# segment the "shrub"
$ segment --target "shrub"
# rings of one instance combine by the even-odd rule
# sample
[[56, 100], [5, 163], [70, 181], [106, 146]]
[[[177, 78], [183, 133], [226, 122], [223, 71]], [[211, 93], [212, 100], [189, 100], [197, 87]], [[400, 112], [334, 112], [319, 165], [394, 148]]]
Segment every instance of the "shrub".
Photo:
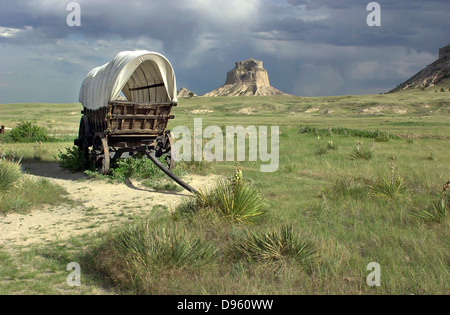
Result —
[[87, 170], [91, 170], [93, 166], [91, 164], [85, 157], [82, 151], [76, 145], [71, 148], [67, 148], [65, 153], [60, 150], [58, 157], [58, 165], [62, 168], [74, 173], [77, 172], [82, 172]]
[[112, 177], [116, 179], [121, 179], [133, 177], [144, 180], [149, 179], [155, 179], [163, 177], [162, 171], [149, 159], [145, 158], [141, 156], [137, 156], [132, 158], [118, 160], [112, 169]]
[[269, 230], [262, 232], [252, 232], [248, 231], [245, 237], [237, 243], [236, 248], [241, 254], [251, 259], [262, 261], [282, 261], [286, 259], [292, 259], [304, 265], [310, 265], [317, 257], [317, 250], [315, 246], [311, 241], [305, 240], [297, 233], [296, 233], [291, 225], [284, 225], [277, 230]]
[[22, 143], [38, 142], [42, 141], [43, 142], [48, 141], [49, 137], [46, 129], [38, 126], [29, 121], [23, 121], [18, 123], [17, 127], [13, 128], [10, 133], [10, 136], [14, 142], [24, 142]]

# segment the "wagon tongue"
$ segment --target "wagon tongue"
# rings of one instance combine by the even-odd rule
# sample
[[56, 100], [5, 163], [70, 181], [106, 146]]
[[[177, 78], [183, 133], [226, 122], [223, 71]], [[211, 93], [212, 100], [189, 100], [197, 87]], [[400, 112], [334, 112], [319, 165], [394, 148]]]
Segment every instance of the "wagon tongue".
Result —
[[154, 151], [150, 153], [147, 153], [148, 158], [159, 168], [167, 175], [183, 188], [194, 194], [198, 194], [198, 191], [186, 183], [177, 176], [168, 168], [163, 165], [155, 155]]

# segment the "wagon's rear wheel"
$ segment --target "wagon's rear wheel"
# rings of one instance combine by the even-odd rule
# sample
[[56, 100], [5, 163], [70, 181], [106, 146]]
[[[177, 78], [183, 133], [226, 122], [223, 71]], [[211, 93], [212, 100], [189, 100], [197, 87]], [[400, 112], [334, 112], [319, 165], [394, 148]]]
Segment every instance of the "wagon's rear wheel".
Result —
[[80, 122], [78, 139], [74, 142], [80, 149], [80, 150], [87, 161], [89, 158], [89, 148], [90, 144], [89, 133], [89, 123], [87, 117], [83, 116]]
[[157, 141], [156, 156], [157, 158], [163, 157], [163, 159], [165, 163], [169, 169], [173, 169], [174, 165], [174, 159], [172, 158], [173, 138], [170, 132], [170, 131], [167, 130]]
[[94, 134], [93, 143], [92, 156], [92, 160], [97, 171], [103, 174], [107, 174], [110, 170], [110, 154], [108, 145], [108, 141], [106, 136], [103, 132]]

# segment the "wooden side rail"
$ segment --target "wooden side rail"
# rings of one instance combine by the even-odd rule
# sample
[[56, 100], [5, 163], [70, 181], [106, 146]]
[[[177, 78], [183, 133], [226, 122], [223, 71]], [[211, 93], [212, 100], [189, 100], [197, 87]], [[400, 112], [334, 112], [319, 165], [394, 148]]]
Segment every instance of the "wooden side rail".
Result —
[[177, 106], [177, 103], [175, 102], [170, 102], [150, 103], [143, 103], [124, 101], [112, 101], [114, 102], [109, 102], [109, 105], [113, 106], [116, 105], [128, 107], [140, 106], [141, 107], [151, 107], [170, 106]]
[[148, 120], [153, 119], [164, 120], [173, 119], [176, 117], [173, 115], [161, 115], [163, 114], [157, 115], [126, 115], [114, 114], [110, 114], [105, 118], [110, 119], [127, 119], [140, 120], [138, 119], [144, 120]]

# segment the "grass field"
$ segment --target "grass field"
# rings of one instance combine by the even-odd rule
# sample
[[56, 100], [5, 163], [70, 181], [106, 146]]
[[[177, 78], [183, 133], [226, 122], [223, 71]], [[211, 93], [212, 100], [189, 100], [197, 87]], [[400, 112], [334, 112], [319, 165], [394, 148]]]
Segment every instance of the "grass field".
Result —
[[[443, 185], [450, 180], [450, 92], [435, 92], [430, 90], [378, 95], [304, 98], [295, 96], [275, 97], [194, 98], [181, 100], [169, 129], [181, 125], [193, 128], [193, 118], [203, 118], [203, 126], [280, 126], [280, 166], [276, 173], [261, 173], [259, 162], [240, 162], [245, 179], [250, 180], [266, 200], [268, 212], [264, 219], [251, 224], [225, 223], [219, 219], [200, 217], [174, 220], [172, 216], [164, 213], [141, 219], [155, 225], [155, 229], [173, 229], [183, 237], [190, 237], [213, 246], [217, 253], [203, 264], [177, 267], [161, 272], [159, 276], [147, 275], [130, 284], [117, 278], [113, 285], [117, 292], [187, 294], [445, 294], [450, 292], [450, 241], [448, 216], [436, 223], [424, 219], [416, 214], [428, 209], [439, 200]], [[61, 293], [57, 288], [66, 280], [59, 264], [68, 261], [83, 261], [92, 268], [85, 281], [92, 285], [104, 285], [105, 277], [113, 278], [97, 265], [109, 263], [99, 259], [95, 253], [113, 250], [106, 245], [118, 234], [133, 230], [142, 223], [138, 220], [116, 232], [92, 238], [88, 237], [50, 244], [42, 249], [30, 248], [14, 259], [0, 248], [0, 293], [9, 294], [23, 291], [24, 282], [32, 283], [29, 293]], [[232, 243], [250, 231], [274, 230], [289, 224], [295, 233], [315, 244], [318, 252], [318, 259], [307, 268], [291, 260], [282, 260], [282, 264], [238, 258]], [[47, 129], [52, 135], [64, 137], [77, 134], [80, 104], [0, 104], [0, 124], [12, 128], [21, 120], [30, 120]], [[73, 145], [69, 142], [45, 143], [39, 148], [35, 144], [1, 143], [5, 151], [31, 160], [39, 149], [41, 162], [55, 161], [58, 151]], [[368, 132], [378, 131], [395, 135], [394, 139], [382, 141], [328, 132], [319, 134], [298, 132], [307, 126], [320, 129], [343, 128]], [[366, 283], [368, 265], [374, 261], [381, 266], [381, 287], [369, 287]], [[214, 162], [210, 172], [228, 177], [233, 175], [237, 163]], [[53, 271], [51, 276], [22, 273], [23, 266], [38, 263]], [[400, 181], [393, 193], [379, 192], [383, 183], [396, 183]], [[357, 146], [371, 154], [365, 160], [355, 153]], [[15, 277], [23, 279], [15, 284], [2, 287], [6, 280]], [[63, 293], [89, 293], [82, 288]]]

